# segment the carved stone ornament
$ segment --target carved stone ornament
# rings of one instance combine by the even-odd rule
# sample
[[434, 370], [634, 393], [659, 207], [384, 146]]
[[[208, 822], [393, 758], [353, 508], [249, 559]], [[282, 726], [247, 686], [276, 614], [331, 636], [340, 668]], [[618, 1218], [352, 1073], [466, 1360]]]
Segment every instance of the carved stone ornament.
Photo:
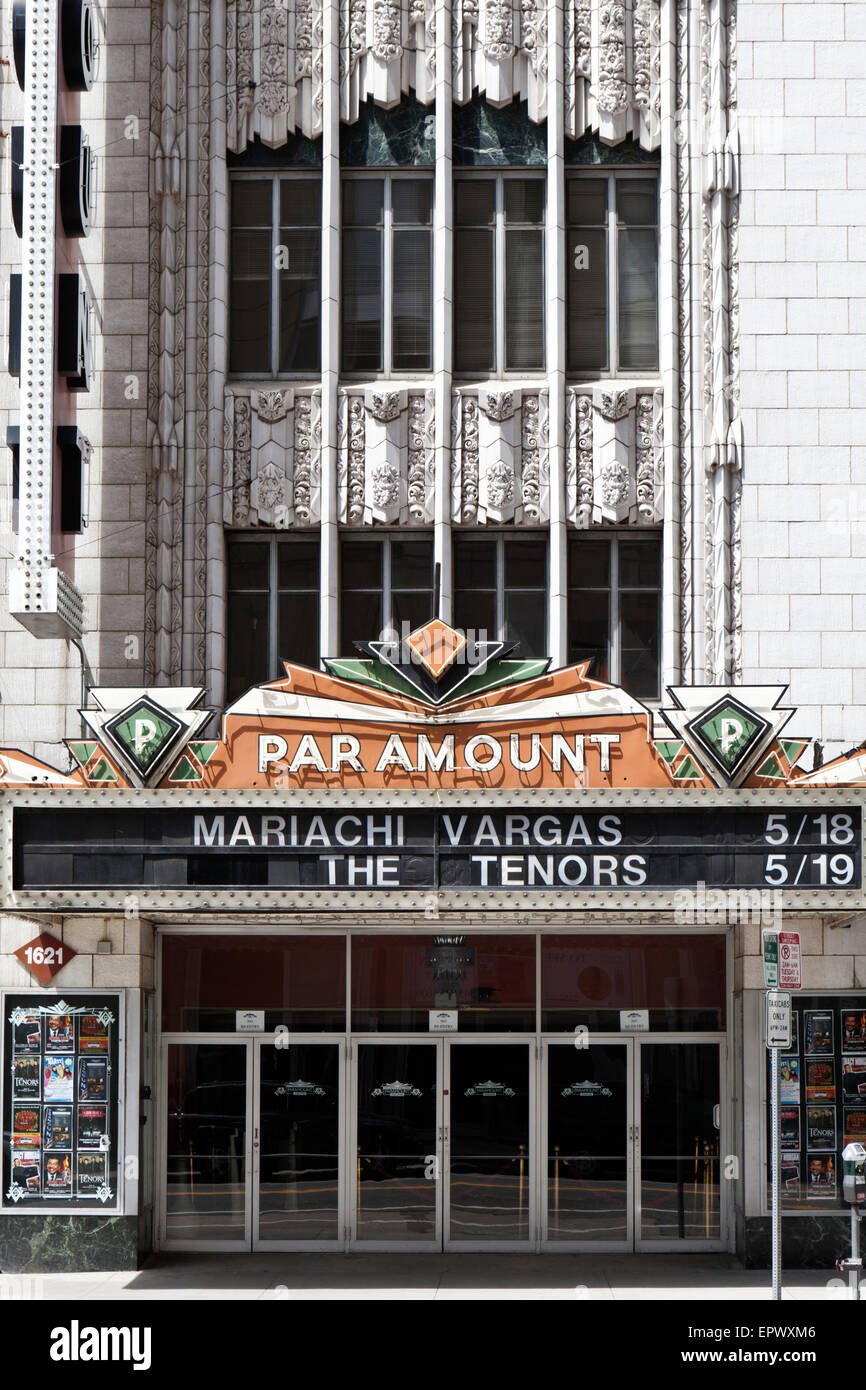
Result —
[[395, 420], [401, 412], [401, 397], [399, 392], [388, 392], [383, 394], [372, 393], [371, 402], [367, 404], [367, 408], [373, 418], [383, 423]]
[[574, 389], [568, 391], [566, 409], [566, 505], [568, 522], [582, 529], [606, 523], [636, 525], [657, 523], [663, 519], [664, 477], [662, 429], [663, 402], [661, 389], [638, 393], [608, 386], [595, 388], [593, 395]]
[[284, 418], [291, 407], [292, 401], [291, 391], [270, 390], [252, 393], [252, 407], [259, 419], [266, 422], [276, 422]]
[[371, 492], [376, 506], [383, 509], [392, 506], [398, 501], [400, 493], [400, 474], [398, 468], [392, 464], [381, 464], [370, 469]]
[[661, 29], [660, 0], [564, 0], [564, 70], [566, 135], [578, 139], [588, 128], [598, 132], [605, 143], [616, 144], [629, 134], [648, 150], [659, 148], [661, 129]]
[[514, 392], [506, 391], [497, 395], [491, 392], [483, 392], [479, 397], [478, 404], [490, 420], [501, 422], [507, 420], [514, 414], [515, 406]]
[[513, 467], [509, 467], [503, 460], [497, 460], [488, 466], [485, 473], [486, 492], [490, 502], [497, 507], [502, 507], [514, 499], [515, 491], [515, 481]]
[[600, 472], [601, 495], [605, 506], [611, 508], [626, 500], [629, 494], [631, 482], [629, 471], [625, 464], [618, 462], [603, 465]]
[[623, 419], [629, 411], [629, 392], [624, 390], [614, 390], [612, 391], [602, 391], [596, 404], [596, 408], [603, 417], [609, 420], [616, 421]]

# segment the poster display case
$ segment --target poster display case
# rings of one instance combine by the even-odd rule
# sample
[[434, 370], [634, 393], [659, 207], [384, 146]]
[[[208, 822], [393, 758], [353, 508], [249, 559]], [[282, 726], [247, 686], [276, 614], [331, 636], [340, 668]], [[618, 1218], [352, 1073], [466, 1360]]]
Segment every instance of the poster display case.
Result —
[[68, 998], [40, 993], [7, 993], [3, 997], [3, 1039], [2, 1068], [3, 1114], [2, 1209], [22, 1211], [118, 1210], [119, 1203], [119, 1111], [120, 1089], [119, 1045], [123, 998], [117, 993], [69, 993]]
[[[838, 1211], [841, 1206], [841, 1152], [850, 1141], [864, 1142], [866, 1131], [866, 996], [795, 995], [792, 1000], [792, 1047], [780, 1057], [781, 1144], [782, 1152], [782, 1207], [787, 1211]], [[769, 1200], [771, 1142], [769, 1129], [770, 1091], [770, 1053], [767, 1057], [767, 1175]]]

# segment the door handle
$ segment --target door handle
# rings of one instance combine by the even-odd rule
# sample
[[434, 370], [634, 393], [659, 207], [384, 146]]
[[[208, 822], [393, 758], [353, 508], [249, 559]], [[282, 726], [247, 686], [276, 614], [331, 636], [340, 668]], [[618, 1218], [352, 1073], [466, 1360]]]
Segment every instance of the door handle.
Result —
[[637, 1143], [639, 1138], [639, 1125], [633, 1124], [629, 1126], [629, 1138], [632, 1143]]
[[254, 1128], [253, 1147], [254, 1149], [258, 1149], [259, 1145], [259, 1132], [258, 1128]]
[[713, 1125], [716, 1130], [720, 1130], [720, 1104], [716, 1103], [713, 1107]]

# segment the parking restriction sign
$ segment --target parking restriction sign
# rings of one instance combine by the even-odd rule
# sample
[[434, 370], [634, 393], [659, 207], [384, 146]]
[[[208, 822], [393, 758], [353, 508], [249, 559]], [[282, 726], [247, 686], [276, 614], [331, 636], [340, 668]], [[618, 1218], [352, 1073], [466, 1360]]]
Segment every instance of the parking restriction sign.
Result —
[[799, 933], [791, 932], [780, 932], [778, 950], [778, 987], [783, 990], [790, 989], [801, 989], [802, 985], [801, 976], [801, 958]]

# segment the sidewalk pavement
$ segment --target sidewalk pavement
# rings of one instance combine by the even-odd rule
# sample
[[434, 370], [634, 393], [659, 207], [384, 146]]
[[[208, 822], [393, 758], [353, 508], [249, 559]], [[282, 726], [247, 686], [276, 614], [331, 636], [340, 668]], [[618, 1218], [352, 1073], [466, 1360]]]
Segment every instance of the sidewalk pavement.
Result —
[[[556, 1300], [733, 1302], [771, 1300], [770, 1271], [747, 1271], [733, 1255], [656, 1255], [376, 1254], [222, 1254], [156, 1255], [139, 1271], [48, 1274], [0, 1274], [0, 1301], [22, 1299], [83, 1301], [126, 1300], [376, 1300]], [[784, 1301], [850, 1300], [847, 1283], [831, 1269], [787, 1271], [782, 1278]]]

